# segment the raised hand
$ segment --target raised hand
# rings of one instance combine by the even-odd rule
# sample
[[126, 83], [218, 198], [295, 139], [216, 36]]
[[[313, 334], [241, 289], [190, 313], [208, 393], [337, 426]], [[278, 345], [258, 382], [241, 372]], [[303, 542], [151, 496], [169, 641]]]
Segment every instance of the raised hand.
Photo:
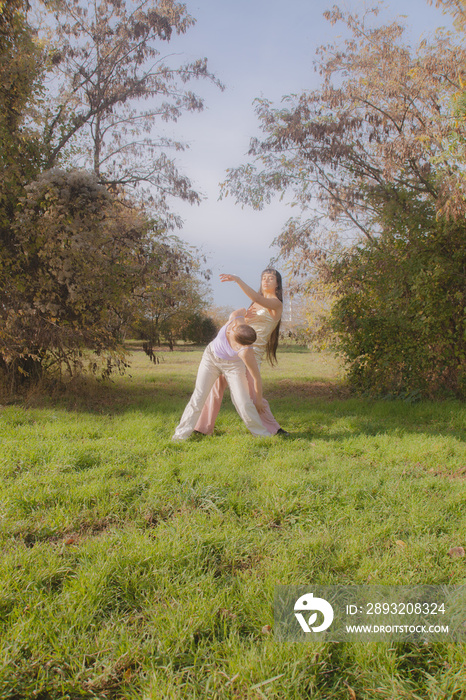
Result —
[[239, 278], [238, 276], [229, 274], [220, 274], [220, 280], [223, 282], [231, 281], [236, 282], [238, 282]]

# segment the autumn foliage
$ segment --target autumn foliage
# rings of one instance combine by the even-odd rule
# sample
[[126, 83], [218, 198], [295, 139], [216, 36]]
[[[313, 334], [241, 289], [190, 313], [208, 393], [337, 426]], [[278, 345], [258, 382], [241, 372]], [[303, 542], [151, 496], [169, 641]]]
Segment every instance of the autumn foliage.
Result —
[[[34, 5], [47, 17], [40, 28], [31, 24], [31, 6], [27, 0], [0, 1], [0, 325], [0, 380], [11, 390], [51, 374], [72, 376], [86, 367], [105, 376], [126, 365], [122, 342], [126, 329], [143, 310], [142, 300], [164, 289], [166, 297], [177, 295], [187, 299], [201, 265], [186, 245], [167, 234], [180, 221], [170, 209], [173, 197], [195, 202], [199, 199], [188, 178], [179, 173], [169, 152], [185, 147], [155, 132], [156, 120], [176, 120], [185, 112], [203, 110], [203, 102], [187, 85], [192, 80], [207, 79], [220, 86], [202, 58], [183, 65], [173, 57], [165, 57], [170, 36], [186, 32], [194, 23], [185, 6], [172, 0], [133, 3], [119, 0], [90, 4], [79, 0], [55, 0]], [[142, 99], [152, 107], [141, 108]]]
[[[317, 53], [316, 67], [322, 82], [318, 89], [285, 98], [279, 107], [262, 98], [255, 103], [263, 137], [251, 140], [250, 162], [230, 171], [223, 191], [260, 209], [274, 194], [288, 192], [303, 214], [292, 219], [277, 240], [291, 273], [311, 295], [325, 281], [335, 303], [323, 327], [337, 335], [337, 345], [348, 361], [351, 379], [357, 388], [385, 395], [434, 395], [444, 392], [465, 395], [466, 352], [465, 303], [466, 183], [464, 169], [466, 126], [463, 109], [466, 54], [463, 34], [440, 32], [414, 49], [405, 41], [405, 28], [397, 20], [385, 26], [376, 26], [377, 8], [359, 16], [334, 8], [324, 14], [332, 24], [344, 23], [348, 38], [340, 45], [323, 46]], [[454, 12], [457, 22], [466, 16], [464, 4], [445, 2], [444, 6]]]
[[142, 248], [147, 226], [146, 219], [134, 209], [125, 206], [98, 183], [95, 175], [82, 171], [68, 172], [58, 169], [47, 171], [27, 187], [12, 227], [15, 235], [16, 258], [11, 263], [8, 288], [3, 290], [1, 352], [4, 370], [13, 376], [18, 372], [23, 376], [40, 375], [48, 368], [67, 366], [70, 374], [83, 365], [83, 350], [90, 347], [99, 354], [106, 353], [106, 373], [112, 367], [110, 352], [117, 350], [129, 297], [139, 281], [142, 270]]

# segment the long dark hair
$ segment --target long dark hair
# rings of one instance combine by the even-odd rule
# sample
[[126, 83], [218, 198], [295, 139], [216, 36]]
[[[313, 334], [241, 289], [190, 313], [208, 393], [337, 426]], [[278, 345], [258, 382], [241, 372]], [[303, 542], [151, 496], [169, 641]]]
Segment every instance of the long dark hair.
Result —
[[[278, 345], [279, 335], [281, 320], [280, 320], [270, 336], [266, 346], [266, 357], [271, 366], [277, 363], [276, 353]], [[266, 273], [273, 273], [276, 278], [276, 286], [275, 293], [278, 299], [283, 302], [282, 276], [278, 271], [273, 268], [267, 268], [261, 272], [261, 285], [259, 290], [259, 294], [263, 294], [262, 287], [262, 276]]]

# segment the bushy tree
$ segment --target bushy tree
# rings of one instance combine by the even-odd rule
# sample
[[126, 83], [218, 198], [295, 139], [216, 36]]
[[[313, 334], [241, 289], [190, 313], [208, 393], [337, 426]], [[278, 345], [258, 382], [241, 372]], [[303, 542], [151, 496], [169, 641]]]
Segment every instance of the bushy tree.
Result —
[[[260, 209], [274, 194], [288, 191], [304, 214], [291, 220], [277, 241], [293, 272], [312, 292], [324, 277], [338, 298], [333, 327], [337, 329], [358, 386], [389, 392], [391, 376], [393, 393], [416, 385], [429, 394], [442, 386], [462, 394], [462, 364], [464, 360], [464, 330], [459, 320], [466, 310], [460, 288], [465, 283], [463, 222], [466, 212], [466, 185], [464, 174], [465, 119], [457, 117], [458, 96], [464, 88], [465, 43], [451, 33], [440, 32], [430, 41], [423, 41], [414, 51], [404, 42], [404, 28], [398, 21], [378, 28], [367, 20], [377, 14], [377, 8], [360, 17], [334, 8], [325, 14], [331, 23], [344, 22], [351, 36], [342, 45], [320, 48], [316, 67], [322, 78], [321, 88], [286, 98], [278, 108], [264, 98], [256, 102], [263, 138], [251, 140], [250, 162], [230, 171], [223, 191]], [[424, 322], [427, 362], [399, 359], [393, 354], [403, 332], [408, 344], [417, 331], [415, 306]], [[451, 280], [453, 297], [446, 293], [445, 304], [432, 303], [439, 293], [436, 277]], [[392, 322], [398, 315], [396, 299], [403, 294], [406, 313], [398, 316], [401, 325]], [[399, 274], [408, 276], [411, 268], [414, 286], [400, 283]], [[422, 261], [423, 274], [410, 267], [415, 257]], [[434, 343], [434, 335], [448, 330], [448, 340]], [[372, 342], [381, 350], [372, 354], [370, 371], [367, 359]], [[417, 290], [422, 288], [427, 303], [423, 306]], [[378, 321], [371, 324], [371, 303]], [[459, 254], [450, 255], [449, 240]], [[444, 4], [460, 6], [456, 0], [445, 0]], [[381, 351], [384, 343], [393, 353]], [[394, 333], [387, 345], [386, 334]]]
[[10, 272], [8, 289], [0, 307], [2, 333], [0, 337], [0, 353], [3, 369], [13, 382], [18, 377], [36, 378], [51, 367], [67, 366], [70, 374], [82, 365], [83, 350], [88, 349], [106, 356], [105, 372], [111, 368], [111, 353], [119, 348], [119, 334], [130, 294], [140, 282], [143, 266], [143, 245], [148, 226], [146, 219], [140, 212], [112, 196], [107, 189], [98, 183], [94, 175], [83, 171], [68, 172], [58, 169], [47, 171], [28, 186], [13, 224], [15, 238], [16, 264]]
[[207, 315], [199, 313], [195, 314], [192, 314], [184, 331], [183, 339], [193, 343], [203, 345], [208, 343], [213, 340], [219, 330], [213, 319]]
[[[148, 1], [112, 0], [89, 4], [78, 0], [53, 0], [35, 4], [45, 16], [46, 41], [37, 42], [37, 33], [28, 21], [29, 3], [19, 0], [0, 3], [0, 368], [12, 386], [41, 377], [46, 370], [67, 368], [70, 374], [82, 367], [87, 351], [92, 351], [92, 366], [96, 369], [95, 357], [104, 357], [104, 375], [123, 362], [120, 341], [133, 312], [136, 288], [139, 292], [146, 281], [172, 291], [166, 293], [176, 297], [179, 272], [175, 265], [189, 266], [190, 257], [183, 243], [170, 241], [165, 232], [178, 219], [169, 212], [169, 201], [174, 195], [193, 202], [199, 200], [188, 179], [180, 175], [168, 152], [184, 146], [152, 133], [155, 120], [175, 120], [185, 111], [203, 109], [203, 101], [186, 87], [191, 80], [204, 78], [219, 84], [207, 69], [205, 58], [183, 66], [174, 57], [164, 60], [163, 51], [173, 33], [183, 34], [194, 22], [183, 5], [171, 0]], [[134, 204], [135, 190], [129, 198], [128, 186], [146, 185], [144, 205], [151, 219]], [[151, 106], [142, 110], [141, 99]]]
[[466, 395], [466, 225], [464, 220], [450, 221], [437, 217], [432, 203], [415, 201], [406, 209], [399, 207], [399, 198], [392, 207], [388, 202], [385, 212], [387, 224], [375, 245], [363, 241], [347, 252], [339, 262], [330, 268], [330, 277], [334, 283], [336, 299], [329, 324], [339, 338], [339, 347], [348, 361], [350, 382], [357, 390], [383, 395], [413, 398], [424, 396]]

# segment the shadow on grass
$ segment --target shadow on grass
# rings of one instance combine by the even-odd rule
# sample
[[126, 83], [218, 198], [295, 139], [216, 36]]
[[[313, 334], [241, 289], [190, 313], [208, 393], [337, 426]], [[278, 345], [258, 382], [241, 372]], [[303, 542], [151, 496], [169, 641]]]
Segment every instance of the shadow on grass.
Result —
[[29, 408], [44, 408], [57, 407], [71, 412], [86, 413], [104, 413], [108, 415], [118, 414], [137, 409], [156, 414], [167, 411], [171, 405], [178, 410], [186, 404], [190, 397], [194, 386], [192, 378], [185, 378], [163, 375], [144, 382], [135, 378], [133, 382], [130, 372], [126, 377], [100, 381], [92, 377], [83, 377], [66, 385], [55, 385], [39, 392], [31, 392], [27, 397], [14, 402]]
[[[72, 412], [116, 415], [135, 410], [140, 410], [146, 414], [156, 414], [182, 411], [191, 396], [194, 386], [194, 377], [168, 375], [161, 374], [148, 380], [132, 379], [131, 375], [113, 380], [99, 381], [94, 378], [82, 378], [66, 386], [55, 386], [46, 394], [42, 392], [33, 393], [24, 401], [18, 402], [29, 408], [59, 407]], [[317, 401], [330, 402], [349, 398], [349, 392], [342, 384], [316, 380], [308, 382], [282, 382], [268, 386], [266, 395], [277, 411], [283, 402], [293, 401], [298, 398], [312, 405]], [[223, 411], [226, 406], [233, 411], [229, 391], [227, 387], [225, 394]]]
[[[289, 439], [297, 438], [312, 441], [318, 439], [342, 441], [351, 437], [385, 435], [397, 437], [407, 434], [447, 435], [462, 440], [466, 440], [466, 429], [464, 425], [464, 405], [458, 401], [422, 402], [412, 405], [402, 401], [382, 401], [351, 397], [349, 390], [342, 382], [318, 378], [307, 381], [286, 378], [266, 381], [266, 396], [277, 419], [290, 434]], [[186, 372], [186, 366], [171, 365], [168, 371], [162, 366], [150, 374], [141, 375], [139, 370], [103, 383], [90, 376], [82, 378], [67, 387], [56, 386], [46, 396], [44, 392], [32, 393], [22, 405], [28, 407], [56, 407], [72, 412], [120, 415], [129, 411], [140, 411], [146, 415], [180, 416], [193, 391], [195, 371]], [[234, 412], [227, 389], [222, 410]], [[339, 423], [338, 431], [332, 428]]]
[[[462, 405], [458, 401], [435, 402], [421, 402], [412, 407], [402, 401], [372, 401], [368, 399], [346, 398], [336, 398], [324, 401], [310, 397], [306, 400], [301, 399], [298, 406], [287, 405], [288, 399], [274, 402], [272, 409], [291, 436], [286, 439], [298, 438], [312, 441], [318, 439], [329, 441], [342, 442], [351, 437], [365, 436], [370, 437], [387, 435], [395, 439], [408, 435], [427, 435], [435, 437], [448, 436], [464, 442], [466, 438], [466, 431], [460, 411]], [[303, 403], [308, 405], [308, 428], [303, 428]], [[293, 424], [301, 426], [297, 431], [293, 430]], [[333, 429], [336, 424], [341, 425], [339, 430]]]

